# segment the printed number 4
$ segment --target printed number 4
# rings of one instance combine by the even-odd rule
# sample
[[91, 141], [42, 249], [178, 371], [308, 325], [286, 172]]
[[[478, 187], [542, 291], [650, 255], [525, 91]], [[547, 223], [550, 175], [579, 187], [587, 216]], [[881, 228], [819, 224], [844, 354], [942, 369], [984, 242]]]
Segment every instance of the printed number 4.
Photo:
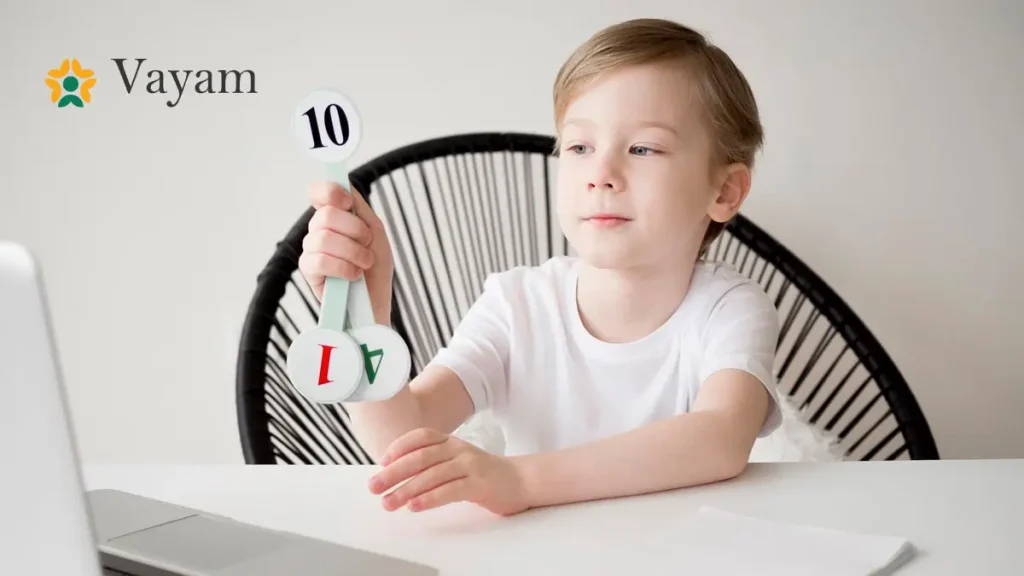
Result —
[[[361, 348], [363, 352], [365, 364], [365, 369], [368, 376], [369, 383], [373, 384], [383, 359], [384, 352], [383, 348], [370, 352], [366, 344], [362, 344]], [[377, 365], [373, 367], [371, 359], [375, 357], [378, 357]]]

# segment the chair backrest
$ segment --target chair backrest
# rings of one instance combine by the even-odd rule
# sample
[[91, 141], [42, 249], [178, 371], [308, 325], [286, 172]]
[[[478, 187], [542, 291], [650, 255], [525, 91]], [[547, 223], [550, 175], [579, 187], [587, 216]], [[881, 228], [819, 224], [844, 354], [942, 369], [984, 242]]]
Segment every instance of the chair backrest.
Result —
[[[394, 325], [411, 346], [414, 376], [451, 337], [456, 326], [477, 297], [488, 274], [520, 265], [536, 265], [555, 255], [573, 254], [556, 222], [554, 185], [557, 168], [551, 136], [511, 133], [477, 133], [438, 138], [397, 149], [369, 162], [350, 173], [352, 185], [365, 195], [386, 226], [395, 256]], [[847, 305], [800, 260], [742, 214], [734, 219], [703, 257], [728, 262], [760, 283], [776, 303], [782, 322], [777, 368], [780, 390], [802, 408], [813, 424], [837, 436], [847, 459], [939, 458], [931, 432], [905, 380], [877, 340]], [[294, 392], [283, 369], [290, 340], [317, 321], [318, 305], [296, 268], [311, 208], [291, 228], [260, 275], [243, 331], [236, 382], [239, 429], [247, 463], [367, 463], [371, 461], [350, 430], [346, 412], [340, 407], [309, 404]]]

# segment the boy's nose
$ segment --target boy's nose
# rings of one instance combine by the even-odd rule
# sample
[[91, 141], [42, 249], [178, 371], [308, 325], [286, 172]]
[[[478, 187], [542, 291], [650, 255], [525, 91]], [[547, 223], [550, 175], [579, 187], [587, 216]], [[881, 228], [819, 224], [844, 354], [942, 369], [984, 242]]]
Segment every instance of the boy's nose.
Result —
[[615, 169], [608, 163], [603, 163], [595, 167], [594, 172], [588, 180], [588, 190], [602, 189], [616, 191], [622, 188], [621, 182]]

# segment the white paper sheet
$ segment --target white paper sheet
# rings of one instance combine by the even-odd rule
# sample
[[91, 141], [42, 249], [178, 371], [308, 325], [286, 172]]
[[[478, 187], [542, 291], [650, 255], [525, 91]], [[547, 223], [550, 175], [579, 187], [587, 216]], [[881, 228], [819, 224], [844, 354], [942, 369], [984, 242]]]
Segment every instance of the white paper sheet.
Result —
[[874, 576], [892, 573], [913, 555], [910, 543], [904, 538], [851, 533], [809, 526], [789, 524], [737, 514], [703, 506], [686, 524], [680, 542], [681, 548], [679, 574], [699, 574], [703, 576], [731, 575], [786, 576]]

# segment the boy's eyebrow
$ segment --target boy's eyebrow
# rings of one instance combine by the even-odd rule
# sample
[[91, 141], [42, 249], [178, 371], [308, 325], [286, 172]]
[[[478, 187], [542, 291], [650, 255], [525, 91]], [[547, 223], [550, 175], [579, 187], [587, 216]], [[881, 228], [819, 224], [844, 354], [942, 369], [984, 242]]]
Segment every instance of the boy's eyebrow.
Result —
[[638, 124], [640, 127], [660, 129], [668, 132], [674, 136], [678, 138], [680, 135], [678, 130], [674, 127], [668, 124], [662, 122], [656, 121], [643, 121]]
[[563, 122], [563, 126], [575, 125], [579, 125], [587, 127], [594, 127], [594, 122], [588, 119], [580, 118], [568, 118]]
[[[678, 138], [680, 137], [679, 131], [674, 127], [666, 123], [652, 120], [638, 122], [636, 125], [641, 128], [654, 128], [663, 130]], [[576, 125], [593, 128], [595, 124], [592, 120], [584, 118], [568, 118], [563, 122], [563, 126]]]

